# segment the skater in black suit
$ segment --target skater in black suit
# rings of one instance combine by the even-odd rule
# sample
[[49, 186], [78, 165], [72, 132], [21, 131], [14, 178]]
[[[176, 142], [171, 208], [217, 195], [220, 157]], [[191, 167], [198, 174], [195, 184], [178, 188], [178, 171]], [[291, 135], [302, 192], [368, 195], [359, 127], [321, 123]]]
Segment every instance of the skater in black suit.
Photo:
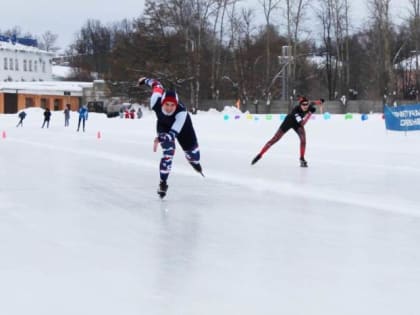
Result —
[[307, 98], [301, 97], [299, 101], [299, 105], [295, 106], [292, 111], [288, 114], [283, 122], [277, 131], [274, 135], [264, 146], [261, 150], [254, 158], [251, 163], [252, 165], [262, 158], [262, 157], [270, 147], [280, 140], [285, 133], [292, 129], [296, 132], [299, 137], [300, 141], [300, 163], [301, 167], [307, 167], [307, 161], [305, 160], [306, 140], [305, 125], [311, 116], [316, 110], [315, 106], [316, 102], [324, 102], [323, 98], [319, 101], [310, 102]]

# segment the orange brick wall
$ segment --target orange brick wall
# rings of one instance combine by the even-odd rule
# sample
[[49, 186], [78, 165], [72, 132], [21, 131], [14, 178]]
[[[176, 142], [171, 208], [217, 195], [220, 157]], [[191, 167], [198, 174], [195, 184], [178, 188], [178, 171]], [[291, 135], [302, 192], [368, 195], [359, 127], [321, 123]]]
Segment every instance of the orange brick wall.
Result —
[[[59, 99], [59, 106], [58, 110], [62, 110], [65, 108], [66, 104], [70, 104], [70, 107], [72, 111], [78, 110], [80, 105], [79, 102], [79, 97], [75, 96], [50, 95], [42, 95], [22, 94], [18, 94], [18, 102], [17, 107], [18, 111], [26, 108], [26, 98], [32, 98], [34, 107], [41, 107], [41, 99], [47, 99], [47, 106], [52, 110], [54, 110], [54, 101]], [[4, 94], [0, 92], [0, 113], [4, 113]]]
[[4, 113], [4, 94], [2, 93], [0, 93], [0, 113]]
[[41, 95], [19, 94], [18, 97], [18, 110], [26, 108], [25, 103], [26, 105], [26, 98], [33, 98], [35, 107], [41, 107], [41, 99], [47, 99], [47, 105], [50, 110], [54, 110], [54, 101], [59, 99], [59, 106], [58, 110], [62, 110], [65, 108], [66, 104], [70, 104], [71, 110], [79, 110], [79, 98], [74, 96]]

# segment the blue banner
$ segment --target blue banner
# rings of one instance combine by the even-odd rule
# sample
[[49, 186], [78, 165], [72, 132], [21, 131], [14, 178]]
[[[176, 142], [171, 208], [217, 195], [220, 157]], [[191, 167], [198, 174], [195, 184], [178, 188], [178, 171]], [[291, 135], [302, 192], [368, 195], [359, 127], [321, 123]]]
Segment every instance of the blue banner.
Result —
[[414, 105], [403, 105], [395, 107], [391, 107], [385, 106], [384, 112], [385, 118], [386, 129], [390, 130], [401, 131], [407, 131], [420, 130], [420, 104], [416, 104]]

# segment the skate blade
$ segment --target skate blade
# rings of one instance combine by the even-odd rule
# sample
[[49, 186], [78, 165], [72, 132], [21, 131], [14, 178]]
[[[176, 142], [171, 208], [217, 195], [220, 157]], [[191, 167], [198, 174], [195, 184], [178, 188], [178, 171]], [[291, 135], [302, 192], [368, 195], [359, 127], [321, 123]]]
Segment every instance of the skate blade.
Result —
[[166, 195], [166, 192], [160, 191], [157, 192], [157, 193], [162, 200]]
[[251, 165], [253, 165], [258, 162], [261, 158], [260, 154], [259, 156], [258, 154], [257, 157], [256, 155], [252, 161], [251, 160]]

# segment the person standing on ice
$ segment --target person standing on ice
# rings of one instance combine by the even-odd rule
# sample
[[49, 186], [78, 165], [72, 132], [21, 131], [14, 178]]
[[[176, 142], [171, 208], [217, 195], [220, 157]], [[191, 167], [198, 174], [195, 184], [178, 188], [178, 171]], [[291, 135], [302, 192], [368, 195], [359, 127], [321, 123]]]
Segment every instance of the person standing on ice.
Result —
[[65, 109], [64, 109], [65, 125], [63, 126], [67, 127], [69, 126], [70, 116], [70, 104], [67, 104]]
[[[251, 163], [252, 165], [259, 161], [269, 148], [282, 138], [282, 137], [289, 129], [293, 129], [299, 137], [300, 141], [300, 167], [307, 167], [308, 165], [305, 159], [306, 142], [305, 125], [312, 115], [316, 110], [315, 106], [315, 102], [310, 102], [306, 97], [301, 97], [299, 101], [299, 105], [295, 106], [292, 111], [288, 114], [283, 122], [277, 131], [274, 135], [264, 146], [261, 150], [254, 158]], [[322, 98], [319, 102], [325, 102]]]
[[41, 128], [45, 128], [44, 127], [46, 124], [47, 128], [49, 128], [49, 124], [51, 116], [51, 112], [49, 108], [47, 107], [45, 110], [43, 116], [44, 114], [44, 120]]
[[86, 105], [82, 105], [79, 109], [78, 114], [79, 112], [79, 115], [77, 131], [79, 131], [81, 123], [82, 123], [83, 132], [85, 132], [85, 122], [88, 118], [88, 109]]
[[202, 172], [202, 168], [200, 164], [200, 151], [196, 135], [191, 118], [185, 106], [179, 101], [177, 93], [172, 90], [165, 90], [160, 82], [155, 79], [143, 77], [138, 80], [138, 86], [145, 84], [152, 88], [152, 94], [150, 100], [151, 109], [155, 112], [157, 119], [157, 136], [154, 141], [154, 150], [155, 152], [159, 143], [161, 147], [163, 155], [160, 161], [160, 181], [158, 189], [158, 193], [161, 198], [165, 197], [168, 187], [167, 180], [170, 172], [175, 151], [175, 139], [177, 139], [184, 152], [186, 158], [192, 167], [199, 173], [204, 176]]

